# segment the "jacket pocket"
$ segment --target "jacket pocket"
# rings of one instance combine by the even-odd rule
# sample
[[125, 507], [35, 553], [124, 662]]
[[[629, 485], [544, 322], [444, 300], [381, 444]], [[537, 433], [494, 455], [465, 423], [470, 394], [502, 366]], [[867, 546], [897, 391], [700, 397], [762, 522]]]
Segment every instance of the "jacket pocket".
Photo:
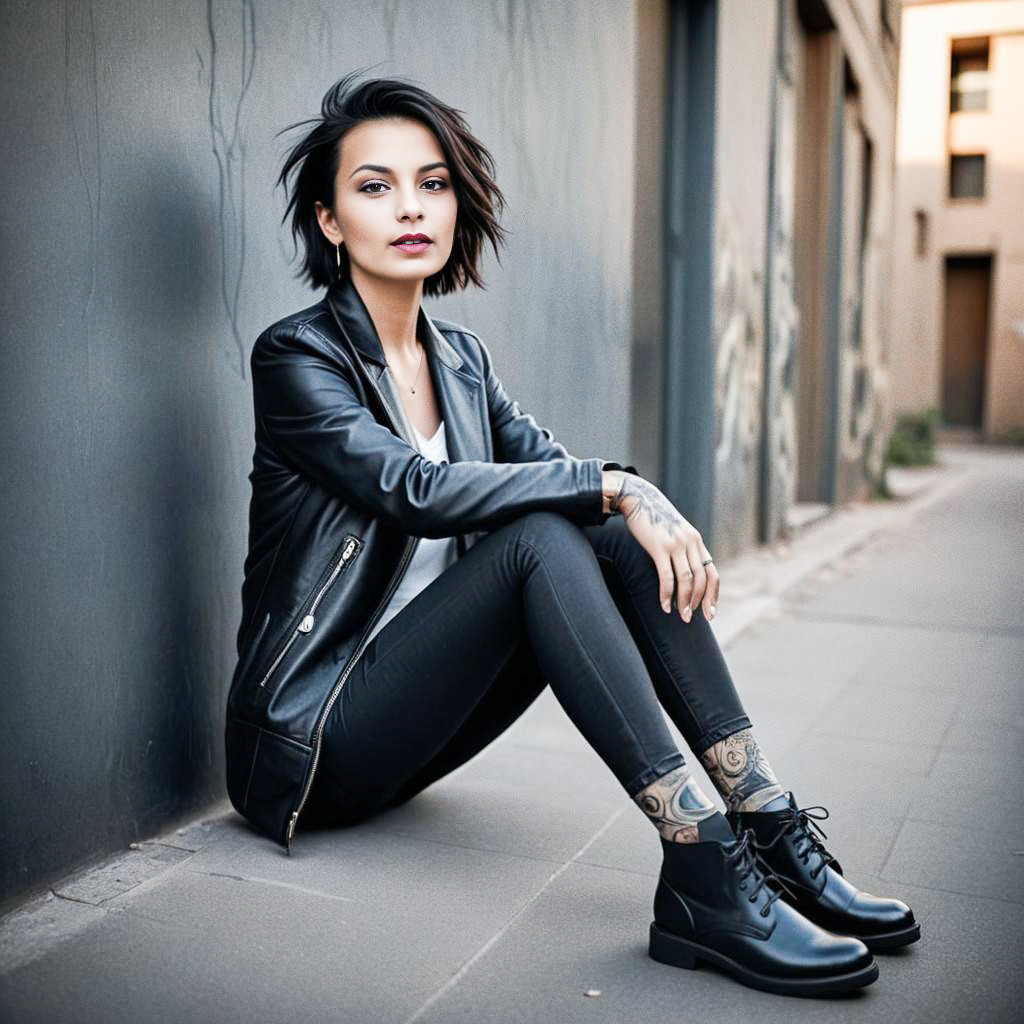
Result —
[[282, 645], [268, 667], [259, 680], [256, 692], [269, 697], [272, 692], [271, 682], [282, 661], [295, 643], [312, 632], [316, 623], [317, 608], [326, 593], [352, 562], [362, 546], [362, 539], [352, 534], [347, 534], [324, 574], [319, 581], [312, 594], [303, 605]]

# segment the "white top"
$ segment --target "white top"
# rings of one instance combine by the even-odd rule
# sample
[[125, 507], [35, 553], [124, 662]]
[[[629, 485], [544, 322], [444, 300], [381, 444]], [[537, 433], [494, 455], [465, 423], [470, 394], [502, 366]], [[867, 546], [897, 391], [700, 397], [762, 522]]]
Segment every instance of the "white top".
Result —
[[[399, 585], [371, 632], [367, 642], [367, 646], [377, 633], [422, 590], [457, 559], [456, 537], [432, 538], [423, 537], [420, 541]], [[442, 419], [433, 438], [427, 439], [413, 426], [423, 456], [436, 464], [449, 462], [445, 425]]]

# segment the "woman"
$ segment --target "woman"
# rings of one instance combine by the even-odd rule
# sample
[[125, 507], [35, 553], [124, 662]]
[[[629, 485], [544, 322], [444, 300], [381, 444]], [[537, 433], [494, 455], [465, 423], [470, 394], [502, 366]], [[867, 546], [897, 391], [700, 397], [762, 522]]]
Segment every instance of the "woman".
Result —
[[[716, 963], [746, 984], [776, 992], [816, 994], [862, 987], [878, 977], [871, 951], [915, 941], [920, 929], [906, 904], [857, 891], [811, 830], [811, 815], [784, 791], [758, 744], [711, 629], [720, 579], [700, 534], [650, 481], [618, 463], [573, 457], [506, 394], [484, 344], [471, 330], [425, 314], [421, 298], [482, 284], [477, 267], [485, 239], [497, 250], [503, 198], [493, 179], [493, 161], [455, 109], [400, 79], [355, 83], [351, 74], [329, 89], [314, 125], [288, 155], [278, 183], [294, 174], [286, 216], [304, 249], [303, 275], [328, 291], [321, 301], [276, 323], [261, 334], [252, 352], [256, 441], [237, 666], [227, 706], [228, 787], [236, 809], [289, 848], [296, 825], [354, 823], [403, 802], [472, 757], [508, 727], [547, 686], [660, 835], [663, 857], [650, 934], [650, 955], [674, 966]], [[696, 784], [663, 719], [662, 705], [697, 753], [728, 808], [728, 819]]]

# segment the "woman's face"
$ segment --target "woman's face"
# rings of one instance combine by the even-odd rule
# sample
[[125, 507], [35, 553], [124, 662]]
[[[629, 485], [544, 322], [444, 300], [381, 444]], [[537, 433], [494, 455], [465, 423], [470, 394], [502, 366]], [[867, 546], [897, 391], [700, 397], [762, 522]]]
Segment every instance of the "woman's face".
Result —
[[[335, 204], [333, 212], [318, 202], [316, 208], [320, 228], [332, 244], [345, 243], [354, 279], [362, 274], [383, 279], [421, 281], [443, 269], [452, 251], [458, 204], [442, 150], [431, 130], [420, 122], [403, 117], [363, 121], [341, 139], [339, 168], [335, 181]], [[410, 246], [396, 244], [397, 238], [417, 234], [428, 236], [430, 243]]]

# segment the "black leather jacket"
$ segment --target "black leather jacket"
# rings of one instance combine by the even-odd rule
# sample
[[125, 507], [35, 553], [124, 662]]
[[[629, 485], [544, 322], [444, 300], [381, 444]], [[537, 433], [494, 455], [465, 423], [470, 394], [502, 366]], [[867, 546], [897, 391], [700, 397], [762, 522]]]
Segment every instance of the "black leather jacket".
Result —
[[487, 531], [533, 510], [552, 509], [582, 524], [602, 523], [601, 469], [636, 469], [596, 458], [575, 459], [510, 398], [492, 369], [489, 350], [471, 330], [419, 313], [420, 336], [446, 431], [451, 464], [436, 464], [422, 457], [368, 311], [350, 280], [333, 284], [320, 302], [274, 323], [257, 338], [251, 356], [255, 427], [248, 553], [245, 562], [236, 666], [229, 690], [225, 733], [227, 789], [234, 807], [254, 825], [287, 848], [313, 784], [324, 721], [367, 642], [369, 632], [401, 580], [421, 537], [456, 536], [459, 555]]

